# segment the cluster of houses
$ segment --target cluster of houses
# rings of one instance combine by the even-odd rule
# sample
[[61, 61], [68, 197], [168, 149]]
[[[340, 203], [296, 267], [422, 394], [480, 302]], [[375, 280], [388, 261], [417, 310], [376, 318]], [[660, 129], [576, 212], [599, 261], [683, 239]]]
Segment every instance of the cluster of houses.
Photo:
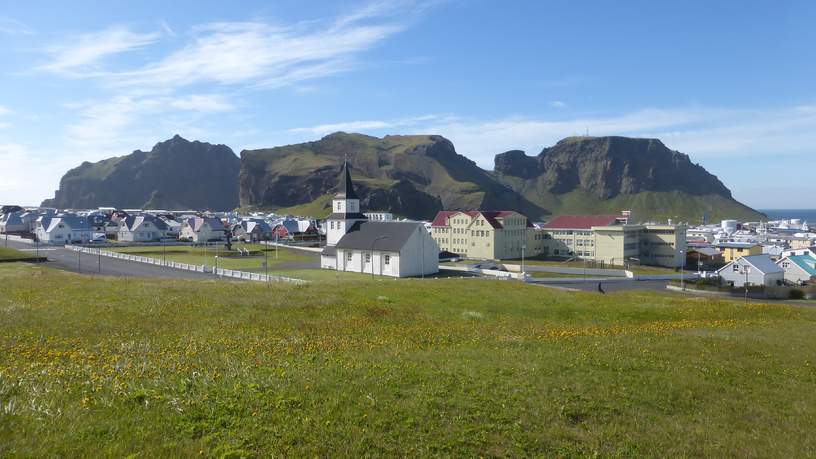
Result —
[[718, 225], [704, 225], [688, 229], [688, 266], [697, 266], [699, 270], [708, 267], [725, 282], [736, 287], [742, 287], [746, 284], [758, 286], [776, 286], [785, 284], [802, 285], [816, 282], [816, 233], [811, 232], [808, 223], [795, 219], [767, 222], [747, 222], [741, 223], [734, 220], [724, 220]]
[[54, 209], [33, 208], [25, 209], [18, 206], [3, 206], [0, 210], [0, 233], [15, 234], [34, 239], [44, 244], [64, 244], [75, 243], [82, 244], [111, 241], [138, 243], [163, 242], [176, 240], [197, 243], [225, 241], [229, 237], [242, 241], [253, 242], [265, 240], [288, 240], [317, 238], [319, 233], [318, 221], [289, 216], [265, 215], [241, 215], [233, 213], [201, 213], [190, 211], [182, 212], [141, 210], [137, 209], [119, 210], [112, 208], [101, 208], [93, 210], [61, 211]]

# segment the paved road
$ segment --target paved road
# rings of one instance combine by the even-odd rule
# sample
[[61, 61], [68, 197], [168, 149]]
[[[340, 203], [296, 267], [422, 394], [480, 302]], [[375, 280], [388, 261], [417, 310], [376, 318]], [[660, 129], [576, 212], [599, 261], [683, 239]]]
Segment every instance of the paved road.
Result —
[[[648, 290], [666, 292], [667, 281], [648, 281], [626, 280], [618, 280], [609, 282], [601, 282], [604, 292], [610, 292], [636, 290]], [[598, 292], [598, 285], [599, 281], [596, 280], [588, 282], [575, 282], [574, 279], [572, 281], [558, 282], [553, 282], [541, 283], [540, 285], [573, 289], [594, 292]]]
[[[49, 267], [77, 273], [115, 276], [164, 278], [177, 279], [213, 279], [214, 275], [181, 270], [165, 267], [121, 260], [102, 256], [100, 265], [100, 257], [95, 255], [83, 254], [57, 246], [46, 246], [40, 245], [39, 256], [47, 256], [48, 260], [44, 265]], [[31, 244], [9, 241], [8, 247], [35, 254], [35, 246]], [[5, 246], [5, 241], [0, 241], [0, 246]]]

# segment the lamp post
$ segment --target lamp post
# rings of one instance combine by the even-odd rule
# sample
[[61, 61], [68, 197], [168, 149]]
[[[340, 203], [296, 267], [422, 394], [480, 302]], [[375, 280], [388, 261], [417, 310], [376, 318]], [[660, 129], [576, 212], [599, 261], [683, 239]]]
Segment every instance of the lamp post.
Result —
[[680, 249], [679, 253], [681, 254], [682, 264], [680, 269], [681, 283], [681, 290], [685, 291], [684, 276], [684, 269], [686, 260], [685, 257], [685, 251]]
[[744, 285], [744, 301], [747, 306], [748, 296], [748, 276], [750, 271], [750, 267], [748, 266], [744, 266], [743, 268], [743, 272], [745, 276]]
[[521, 278], [522, 282], [526, 282], [525, 267], [525, 255], [526, 243], [522, 243], [521, 248]]
[[[374, 278], [374, 249], [375, 245], [379, 240], [383, 239], [387, 239], [390, 237], [382, 235], [375, 238], [373, 242], [372, 241], [371, 252], [371, 265], [372, 281]], [[382, 274], [382, 268], [379, 273]]]

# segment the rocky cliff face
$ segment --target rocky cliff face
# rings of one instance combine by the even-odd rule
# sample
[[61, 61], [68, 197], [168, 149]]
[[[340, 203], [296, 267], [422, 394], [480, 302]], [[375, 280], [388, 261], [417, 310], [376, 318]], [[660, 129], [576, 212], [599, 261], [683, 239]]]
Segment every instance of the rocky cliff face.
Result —
[[510, 151], [496, 156], [494, 172], [498, 180], [555, 213], [569, 212], [564, 206], [570, 202], [575, 208], [572, 212], [614, 210], [614, 205], [626, 205], [636, 207], [637, 214], [643, 217], [673, 217], [695, 219], [705, 214], [751, 218], [760, 217], [758, 213], [734, 200], [730, 190], [716, 177], [697, 164], [692, 163], [688, 155], [670, 149], [657, 139], [614, 137], [570, 137], [559, 141], [555, 146], [544, 149], [539, 155], [531, 157], [520, 151]]
[[257, 208], [279, 208], [306, 204], [333, 193], [341, 166], [346, 158], [352, 166], [353, 175], [364, 209], [386, 211], [412, 218], [432, 218], [440, 209], [497, 208], [515, 208], [538, 216], [544, 211], [496, 180], [470, 160], [457, 153], [450, 141], [440, 136], [389, 136], [378, 138], [358, 134], [334, 133], [318, 141], [268, 149], [243, 151], [240, 177], [242, 206]]
[[634, 194], [644, 191], [680, 191], [696, 195], [715, 194], [730, 198], [731, 193], [716, 176], [709, 173], [702, 167], [691, 162], [688, 155], [668, 149], [660, 140], [618, 137], [574, 137], [564, 139], [551, 148], [545, 148], [537, 157], [530, 157], [519, 151], [512, 151], [498, 155], [495, 160], [495, 170], [497, 174], [537, 180], [543, 188], [554, 193], [565, 193], [576, 190], [588, 191], [601, 199], [608, 199], [621, 194]]
[[158, 143], [148, 152], [137, 150], [126, 156], [107, 159], [96, 163], [86, 162], [64, 174], [54, 198], [43, 202], [43, 206], [62, 208], [92, 208], [100, 206], [110, 206], [122, 208], [145, 208], [175, 210], [195, 209], [200, 210], [231, 210], [238, 206], [238, 184], [239, 160], [230, 147], [195, 141], [190, 142], [177, 135], [171, 139]]

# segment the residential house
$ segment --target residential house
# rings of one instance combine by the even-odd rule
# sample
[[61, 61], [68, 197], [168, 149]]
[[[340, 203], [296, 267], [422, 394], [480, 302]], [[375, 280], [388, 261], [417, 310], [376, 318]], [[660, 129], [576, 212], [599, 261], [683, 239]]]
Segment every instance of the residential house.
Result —
[[816, 259], [816, 246], [811, 246], [811, 247], [800, 249], [793, 249], [783, 250], [781, 253], [781, 257], [785, 257], [801, 255], [808, 255]]
[[185, 240], [198, 243], [226, 241], [226, 228], [220, 219], [212, 217], [202, 217], [198, 216], [185, 219], [182, 223], [181, 229], [179, 234], [179, 238]]
[[307, 220], [289, 219], [285, 219], [278, 222], [271, 230], [271, 237], [279, 239], [291, 239], [311, 237], [319, 233], [313, 221]]
[[89, 243], [92, 238], [92, 229], [86, 218], [71, 214], [59, 214], [54, 216], [50, 215], [40, 217], [37, 221], [36, 236], [41, 243], [51, 244]]
[[125, 242], [154, 242], [159, 241], [168, 237], [167, 230], [167, 226], [164, 221], [150, 214], [145, 214], [136, 216], [129, 216], [120, 222], [119, 230], [117, 234], [117, 240]]
[[439, 247], [421, 222], [402, 222], [370, 221], [360, 211], [359, 197], [355, 193], [348, 164], [345, 164], [340, 182], [340, 187], [332, 202], [333, 213], [328, 217], [327, 244], [321, 254], [321, 268], [395, 277], [407, 277], [429, 275], [438, 272]]
[[695, 267], [701, 271], [713, 267], [719, 267], [724, 263], [722, 254], [717, 249], [706, 244], [707, 245], [702, 245], [688, 246], [686, 254], [686, 262], [685, 266], [693, 268]]
[[777, 261], [777, 265], [784, 270], [784, 279], [788, 282], [801, 285], [816, 282], [816, 259], [808, 255], [795, 255], [788, 256]]
[[723, 255], [724, 262], [729, 263], [740, 257], [753, 256], [762, 254], [762, 246], [755, 242], [721, 242], [714, 245]]
[[22, 219], [23, 211], [16, 211], [14, 212], [7, 213], [0, 217], [0, 233], [20, 233], [29, 231], [29, 225]]
[[261, 219], [254, 219], [250, 220], [244, 220], [232, 226], [232, 233], [233, 237], [246, 242], [254, 242], [271, 239], [273, 233], [272, 229], [268, 223]]
[[728, 283], [735, 287], [743, 287], [745, 284], [757, 286], [774, 286], [783, 284], [785, 279], [785, 273], [781, 267], [774, 263], [770, 256], [762, 254], [739, 257], [725, 265], [716, 272], [724, 282]]

